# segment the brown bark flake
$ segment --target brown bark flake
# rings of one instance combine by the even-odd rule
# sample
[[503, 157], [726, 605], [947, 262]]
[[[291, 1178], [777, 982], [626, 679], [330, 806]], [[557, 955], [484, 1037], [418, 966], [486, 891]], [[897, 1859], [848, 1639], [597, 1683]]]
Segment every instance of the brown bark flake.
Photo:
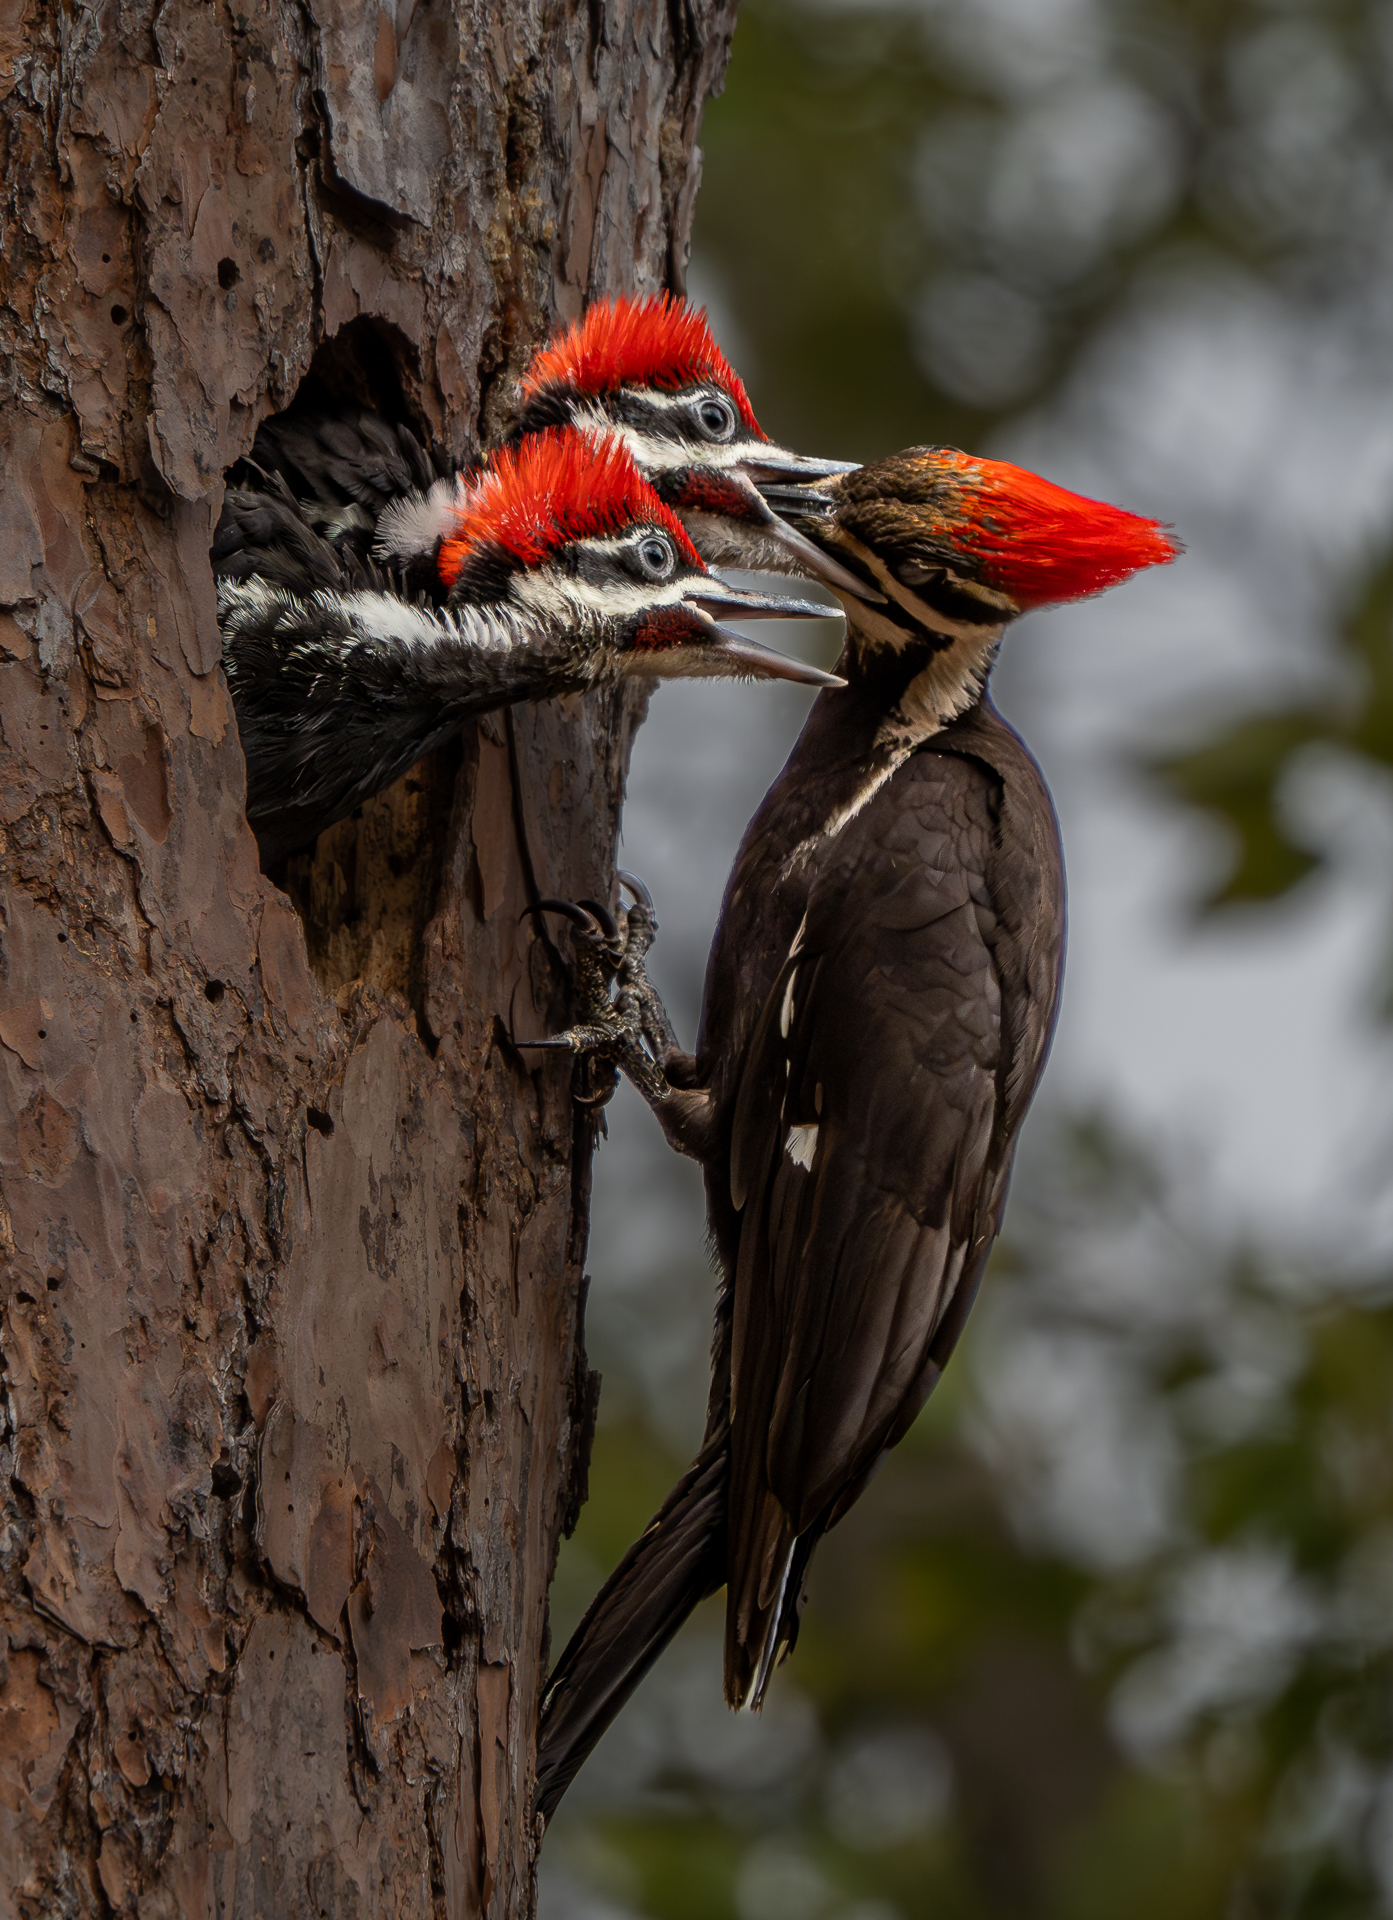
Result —
[[493, 716], [268, 879], [243, 818], [243, 765], [220, 659], [208, 548], [226, 470], [313, 369], [321, 395], [383, 407], [461, 457], [498, 436], [525, 356], [552, 324], [603, 292], [682, 284], [703, 102], [723, 73], [733, 13], [726, 1], [553, 9], [396, 0], [374, 7], [282, 0], [0, 0], [0, 1670], [0, 1915], [526, 1915], [536, 1846], [528, 1814], [549, 1573], [579, 1490], [592, 1402], [579, 1325], [591, 1138], [560, 1062], [534, 1068], [514, 1044], [565, 1017], [564, 974], [528, 903], [540, 893], [595, 894], [609, 881], [636, 699], [606, 694]]

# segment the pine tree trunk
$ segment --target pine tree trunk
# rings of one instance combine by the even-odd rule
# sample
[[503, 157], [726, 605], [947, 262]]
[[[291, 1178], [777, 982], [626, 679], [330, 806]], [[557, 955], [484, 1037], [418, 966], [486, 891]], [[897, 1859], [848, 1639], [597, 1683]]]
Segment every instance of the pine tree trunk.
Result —
[[492, 441], [527, 352], [552, 325], [604, 291], [680, 284], [700, 159], [694, 144], [704, 100], [724, 72], [731, 0], [589, 0], [584, 8], [421, 0], [364, 8], [329, 0], [0, 0], [4, 196], [0, 264], [0, 1216], [5, 1404], [0, 1429], [0, 1913], [250, 1916], [527, 1914], [535, 1845], [528, 1814], [549, 1578], [560, 1534], [582, 1496], [593, 1397], [580, 1331], [591, 1139], [562, 1060], [537, 1068], [512, 1045], [565, 1015], [564, 981], [528, 898], [606, 889], [637, 699], [604, 695], [494, 716], [268, 880], [243, 817], [243, 765], [219, 656], [207, 550], [226, 469], [311, 370], [328, 396], [386, 406], [462, 456]]

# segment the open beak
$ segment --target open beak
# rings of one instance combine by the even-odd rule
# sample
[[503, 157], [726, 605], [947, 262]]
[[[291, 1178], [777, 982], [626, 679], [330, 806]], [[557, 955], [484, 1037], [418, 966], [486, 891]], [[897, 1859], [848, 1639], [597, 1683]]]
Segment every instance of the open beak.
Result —
[[713, 622], [711, 626], [709, 643], [735, 674], [747, 674], [759, 678], [778, 679], [820, 688], [842, 688], [848, 683], [842, 678], [785, 655]]
[[838, 588], [864, 601], [883, 603], [884, 596], [861, 580], [820, 548], [814, 542], [772, 511], [763, 530], [765, 538], [781, 547], [796, 562], [798, 569], [834, 588]]
[[[796, 559], [801, 568], [830, 586], [873, 604], [884, 604], [885, 597], [826, 553], [816, 543], [781, 516], [792, 515], [810, 521], [829, 516], [835, 505], [829, 494], [816, 484], [801, 484], [787, 474], [759, 483], [757, 489], [769, 519], [763, 529], [765, 538], [779, 544]], [[844, 464], [831, 471], [831, 463], [822, 463], [822, 479], [834, 478], [836, 474], [857, 470]]]
[[740, 620], [771, 618], [841, 618], [840, 609], [821, 603], [736, 588], [712, 577], [702, 581], [683, 596], [684, 602], [708, 614], [724, 614]]
[[776, 476], [769, 481], [759, 483], [759, 490], [765, 502], [776, 514], [796, 516], [802, 518], [816, 518], [828, 515], [833, 511], [834, 502], [825, 491], [813, 484], [802, 484]]
[[847, 683], [837, 676], [790, 657], [717, 623], [715, 616], [720, 614], [739, 619], [837, 617], [837, 610], [818, 603], [735, 588], [713, 579], [703, 581], [684, 597], [684, 604], [696, 611], [709, 629], [702, 645], [712, 649], [732, 674], [784, 680], [821, 688], [840, 688]]
[[[800, 572], [860, 599], [880, 603], [885, 597], [860, 579], [772, 510], [766, 498], [766, 493], [749, 470], [749, 463], [743, 462], [730, 473], [748, 504], [748, 517], [758, 524], [762, 538], [784, 550], [792, 563], [790, 570]], [[826, 477], [833, 477], [824, 471], [830, 463], [805, 462]], [[801, 462], [801, 455], [786, 455], [791, 462]], [[831, 504], [815, 494], [826, 510]], [[839, 464], [837, 471], [856, 470]], [[791, 490], [800, 493], [806, 489], [796, 487]]]

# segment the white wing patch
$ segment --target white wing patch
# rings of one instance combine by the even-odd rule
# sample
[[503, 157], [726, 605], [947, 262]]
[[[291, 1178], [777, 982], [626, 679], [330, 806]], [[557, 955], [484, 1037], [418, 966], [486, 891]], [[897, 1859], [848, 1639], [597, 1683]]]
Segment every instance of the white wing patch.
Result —
[[791, 1126], [785, 1142], [785, 1150], [792, 1163], [806, 1170], [811, 1170], [818, 1143], [819, 1128], [816, 1123]]
[[796, 969], [791, 972], [782, 998], [779, 1021], [781, 1038], [787, 1039], [791, 1031], [795, 1011], [794, 996], [796, 980]]

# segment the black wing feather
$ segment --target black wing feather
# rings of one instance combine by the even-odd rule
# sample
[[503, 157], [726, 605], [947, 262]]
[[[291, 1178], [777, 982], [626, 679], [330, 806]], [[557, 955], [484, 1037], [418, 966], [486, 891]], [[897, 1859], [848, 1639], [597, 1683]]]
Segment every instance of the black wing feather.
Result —
[[[972, 756], [926, 751], [909, 762], [820, 854], [796, 950], [779, 973], [746, 1052], [732, 1137], [732, 1196], [743, 1209], [733, 1292], [729, 1692], [743, 1698], [769, 1654], [769, 1634], [788, 1638], [797, 1607], [790, 1569], [799, 1537], [822, 1532], [913, 1418], [947, 1357], [935, 1345], [962, 1289], [973, 1292], [996, 1229], [1016, 1128], [1041, 1066], [1053, 1015], [1059, 961], [1047, 935], [1037, 961], [1046, 1001], [1023, 1015], [1016, 1002], [1031, 995], [1030, 971], [1007, 924], [1018, 916], [999, 896], [1003, 865], [1001, 777]], [[1042, 881], [1028, 853], [1023, 871], [1036, 877], [1020, 909], [1026, 923], [1039, 912]]]

